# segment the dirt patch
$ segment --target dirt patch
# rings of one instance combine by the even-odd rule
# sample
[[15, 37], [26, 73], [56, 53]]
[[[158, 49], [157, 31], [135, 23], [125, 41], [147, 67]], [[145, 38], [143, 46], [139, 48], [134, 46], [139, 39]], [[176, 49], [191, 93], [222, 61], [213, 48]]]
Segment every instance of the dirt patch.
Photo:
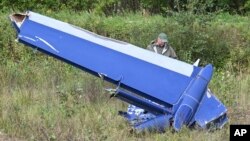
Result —
[[0, 133], [0, 141], [26, 141], [21, 139], [15, 138], [9, 137], [9, 136], [1, 132]]
[[232, 108], [228, 109], [228, 115], [230, 120], [230, 124], [249, 124], [250, 122], [250, 109], [243, 108], [237, 107], [239, 108]]

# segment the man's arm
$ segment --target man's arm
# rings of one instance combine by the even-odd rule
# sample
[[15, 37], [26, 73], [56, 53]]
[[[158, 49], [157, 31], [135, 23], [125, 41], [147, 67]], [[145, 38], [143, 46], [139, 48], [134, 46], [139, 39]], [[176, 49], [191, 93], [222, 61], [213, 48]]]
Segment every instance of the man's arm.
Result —
[[174, 50], [171, 46], [169, 46], [170, 48], [170, 57], [175, 59], [179, 59], [178, 58]]
[[152, 41], [151, 41], [149, 45], [148, 45], [146, 49], [154, 52], [153, 45], [154, 47], [155, 40], [154, 40]]

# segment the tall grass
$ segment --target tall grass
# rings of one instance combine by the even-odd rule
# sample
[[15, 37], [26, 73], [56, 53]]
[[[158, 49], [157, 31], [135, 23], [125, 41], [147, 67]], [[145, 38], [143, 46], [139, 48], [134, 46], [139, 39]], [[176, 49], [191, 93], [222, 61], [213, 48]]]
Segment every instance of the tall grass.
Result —
[[[250, 114], [248, 101], [250, 100], [249, 94], [250, 90], [248, 86], [250, 85], [249, 62], [248, 52], [250, 40], [249, 31], [249, 18], [226, 15], [212, 15], [212, 17], [198, 17], [186, 14], [164, 18], [160, 16], [149, 16], [133, 15], [129, 14], [124, 16], [106, 17], [96, 16], [86, 13], [74, 13], [67, 11], [56, 13], [48, 11], [45, 14], [75, 25], [82, 27], [100, 34], [132, 43], [139, 46], [144, 47], [162, 31], [167, 32], [170, 36], [170, 41], [176, 50], [182, 60], [189, 62], [195, 61], [193, 56], [206, 56], [202, 58], [206, 60], [202, 63], [216, 63], [215, 72], [211, 83], [209, 87], [216, 95], [228, 108], [230, 121], [223, 129], [215, 132], [192, 130], [185, 128], [179, 133], [172, 133], [171, 128], [164, 134], [149, 133], [139, 134], [129, 133], [130, 129], [123, 118], [117, 115], [117, 111], [122, 110], [126, 110], [126, 104], [115, 99], [109, 99], [109, 95], [104, 90], [104, 88], [113, 86], [80, 70], [42, 54], [34, 50], [29, 49], [20, 43], [14, 42], [15, 38], [15, 33], [7, 19], [7, 13], [2, 13], [0, 27], [0, 121], [0, 131], [5, 133], [12, 137], [30, 140], [165, 140], [177, 141], [182, 140], [229, 140], [229, 124], [236, 124], [250, 123], [249, 119]], [[221, 48], [226, 48], [227, 54], [213, 54], [219, 52]], [[235, 23], [233, 19], [237, 19]], [[237, 22], [239, 18], [241, 22]]]
[[[9, 61], [8, 65], [0, 67], [0, 115], [0, 122], [1, 132], [7, 133], [9, 136], [21, 138], [29, 140], [118, 140], [228, 140], [229, 134], [228, 124], [221, 130], [214, 132], [190, 130], [185, 128], [179, 133], [172, 133], [171, 129], [163, 134], [146, 133], [137, 135], [129, 132], [129, 125], [126, 124], [125, 120], [117, 115], [117, 110], [125, 110], [126, 104], [114, 99], [108, 99], [109, 95], [104, 92], [103, 88], [110, 85], [101, 80], [63, 63], [50, 58], [48, 58], [43, 61], [34, 63], [30, 66], [25, 63], [17, 63]], [[249, 123], [249, 95], [250, 74], [239, 72], [237, 75], [229, 69], [226, 71], [216, 71], [213, 78], [210, 86], [213, 91], [225, 104], [229, 110], [229, 124], [240, 124]], [[29, 69], [19, 69], [27, 67]]]
[[[46, 61], [32, 66], [30, 70], [36, 70], [36, 73], [25, 74], [25, 70], [20, 70], [18, 75], [12, 72], [6, 67], [0, 69], [1, 82], [0, 86], [0, 123], [1, 131], [7, 134], [11, 137], [16, 137], [21, 139], [34, 140], [172, 140], [224, 140], [229, 140], [229, 124], [238, 124], [249, 123], [249, 106], [248, 102], [250, 99], [248, 95], [249, 91], [250, 75], [241, 73], [237, 76], [233, 75], [221, 74], [216, 71], [213, 80], [210, 86], [213, 91], [225, 104], [228, 108], [230, 121], [223, 129], [213, 132], [184, 129], [179, 133], [173, 133], [170, 128], [167, 132], [162, 134], [152, 133], [138, 134], [130, 133], [130, 128], [123, 118], [117, 115], [117, 111], [126, 109], [126, 104], [116, 99], [109, 99], [109, 95], [102, 90], [108, 84], [96, 78], [62, 63], [50, 59], [52, 68], [55, 64], [60, 67], [48, 70], [42, 66], [46, 65]], [[30, 79], [25, 79], [24, 76], [36, 79], [37, 81]], [[19, 82], [23, 78], [23, 83]]]

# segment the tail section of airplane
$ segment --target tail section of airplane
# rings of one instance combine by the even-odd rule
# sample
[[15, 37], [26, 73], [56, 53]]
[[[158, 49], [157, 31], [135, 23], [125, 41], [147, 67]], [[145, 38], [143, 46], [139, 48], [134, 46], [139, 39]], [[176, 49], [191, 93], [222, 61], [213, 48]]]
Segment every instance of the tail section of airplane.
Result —
[[211, 64], [204, 67], [198, 67], [198, 63], [193, 64], [189, 64], [182, 61], [163, 56], [138, 47], [128, 43], [101, 36], [81, 28], [69, 24], [34, 12], [29, 11], [24, 14], [11, 14], [10, 18], [17, 32], [17, 37], [18, 41], [62, 61], [70, 64], [82, 70], [90, 73], [107, 81], [117, 85], [117, 88], [112, 90], [112, 96], [117, 98], [130, 104], [127, 112], [120, 112], [131, 124], [133, 128], [138, 131], [153, 130], [162, 131], [171, 126], [178, 132], [184, 124], [190, 127], [195, 124], [202, 128], [207, 129], [213, 124], [215, 127], [220, 128], [227, 122], [226, 108], [215, 96], [208, 88], [208, 85], [213, 73], [213, 68]]

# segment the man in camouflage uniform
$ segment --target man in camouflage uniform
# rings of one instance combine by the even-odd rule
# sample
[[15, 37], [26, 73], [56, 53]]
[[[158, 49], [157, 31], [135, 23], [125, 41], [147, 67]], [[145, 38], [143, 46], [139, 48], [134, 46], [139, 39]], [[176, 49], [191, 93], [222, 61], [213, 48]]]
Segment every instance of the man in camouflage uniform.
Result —
[[149, 45], [148, 45], [147, 49], [156, 53], [161, 54], [165, 56], [171, 57], [172, 58], [177, 59], [177, 56], [173, 48], [169, 45], [167, 35], [164, 33], [160, 33], [158, 36], [158, 38], [150, 42], [152, 43]]

